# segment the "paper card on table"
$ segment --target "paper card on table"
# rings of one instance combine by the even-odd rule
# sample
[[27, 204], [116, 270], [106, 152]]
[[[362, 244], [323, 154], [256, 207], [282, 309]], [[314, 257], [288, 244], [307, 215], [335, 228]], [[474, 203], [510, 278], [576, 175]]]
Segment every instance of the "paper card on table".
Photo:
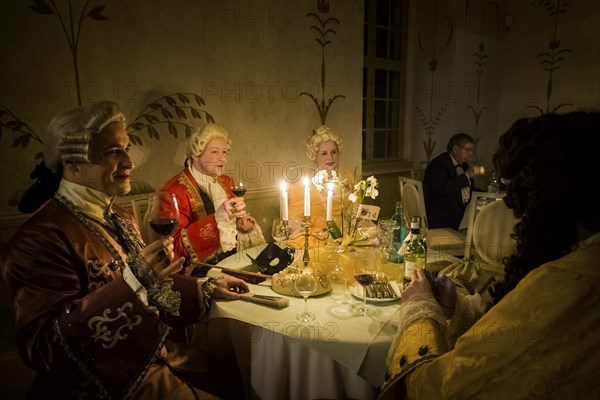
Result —
[[380, 211], [380, 207], [378, 206], [361, 204], [358, 209], [357, 214], [357, 218], [372, 220], [377, 220]]

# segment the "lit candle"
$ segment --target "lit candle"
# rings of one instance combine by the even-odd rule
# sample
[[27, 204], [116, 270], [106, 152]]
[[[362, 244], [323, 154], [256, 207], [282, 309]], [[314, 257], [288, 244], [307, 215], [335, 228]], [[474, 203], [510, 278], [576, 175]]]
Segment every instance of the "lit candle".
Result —
[[309, 185], [310, 181], [306, 176], [304, 179], [304, 187], [305, 185], [304, 194], [304, 216], [309, 218], [310, 214], [310, 187]]
[[326, 214], [326, 221], [331, 221], [333, 220], [332, 215], [332, 204], [333, 190], [333, 186], [332, 182], [327, 184], [328, 188], [327, 193]]
[[280, 216], [281, 220], [286, 221], [289, 219], [288, 214], [288, 195], [287, 191], [286, 184], [285, 182], [282, 182], [281, 187], [280, 209]]

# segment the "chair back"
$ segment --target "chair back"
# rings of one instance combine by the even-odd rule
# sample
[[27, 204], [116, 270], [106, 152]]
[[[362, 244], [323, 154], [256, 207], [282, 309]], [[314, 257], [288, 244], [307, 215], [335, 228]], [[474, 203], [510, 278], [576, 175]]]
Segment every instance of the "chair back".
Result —
[[422, 182], [417, 180], [402, 176], [398, 177], [400, 189], [400, 198], [405, 216], [407, 221], [411, 221], [414, 216], [424, 216], [426, 215], [423, 195]]
[[514, 216], [512, 211], [502, 201], [503, 194], [479, 192], [473, 192], [471, 199], [472, 205], [469, 211], [466, 244], [464, 254], [465, 258], [477, 259], [486, 264], [490, 272], [501, 273], [503, 269], [502, 259], [512, 253], [516, 241], [510, 237], [515, 225], [518, 221]]
[[422, 183], [421, 181], [402, 176], [398, 177], [400, 189], [400, 197], [404, 213], [407, 221], [411, 221], [414, 216], [421, 216], [421, 232], [427, 237], [428, 247], [445, 254], [456, 256], [463, 256], [465, 245], [465, 235], [462, 233], [450, 228], [446, 228], [428, 229]]

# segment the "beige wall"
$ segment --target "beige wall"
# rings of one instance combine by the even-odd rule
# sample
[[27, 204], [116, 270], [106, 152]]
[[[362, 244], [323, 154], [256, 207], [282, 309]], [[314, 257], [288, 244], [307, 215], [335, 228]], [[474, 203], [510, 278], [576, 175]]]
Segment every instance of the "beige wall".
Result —
[[[199, 94], [207, 103], [202, 108], [233, 132], [234, 144], [229, 166], [232, 174], [250, 179], [247, 197], [250, 211], [266, 230], [277, 213], [277, 189], [284, 170], [293, 178], [296, 164], [305, 162], [304, 141], [309, 130], [321, 124], [316, 107], [308, 97], [298, 97], [300, 90], [320, 95], [320, 51], [308, 12], [317, 12], [316, 0], [276, 1], [229, 0], [219, 1], [157, 0], [153, 1], [97, 1], [92, 4], [105, 6], [106, 21], [85, 20], [79, 44], [80, 78], [84, 91], [83, 103], [105, 98], [121, 102], [131, 120], [140, 114], [148, 103], [165, 95], [180, 92]], [[539, 115], [538, 107], [561, 112], [600, 105], [600, 3], [596, 0], [571, 1], [556, 18], [542, 5], [522, 1], [408, 0], [405, 123], [404, 158], [421, 170], [429, 159], [443, 151], [450, 136], [459, 130], [472, 134], [479, 140], [477, 160], [489, 167], [497, 139], [517, 117]], [[55, 112], [78, 103], [74, 93], [74, 74], [66, 40], [55, 16], [33, 13], [26, 2], [3, 2], [0, 8], [0, 26], [5, 40], [0, 41], [0, 103], [43, 140], [46, 123]], [[360, 167], [363, 35], [362, 0], [331, 0], [328, 16], [339, 19], [331, 44], [326, 47], [327, 97], [339, 94], [347, 96], [332, 105], [326, 122], [340, 132], [345, 140], [342, 168], [349, 170]], [[12, 145], [18, 135], [4, 125], [0, 142], [1, 163], [0, 217], [9, 231], [21, 221], [14, 201], [31, 183], [28, 177], [42, 144], [32, 139], [26, 147]], [[154, 188], [180, 169], [183, 158], [184, 137], [181, 130], [177, 138], [170, 136], [166, 126], [157, 126], [161, 140], [152, 139], [145, 133], [138, 134], [145, 142], [133, 150], [139, 165], [134, 178]], [[381, 180], [380, 198], [372, 202], [382, 205], [382, 215], [389, 216], [398, 197], [397, 168], [407, 166], [396, 163], [384, 174], [376, 174]], [[563, 60], [555, 62], [550, 99], [546, 98], [549, 76], [537, 54], [550, 52], [549, 43], [557, 39]], [[478, 54], [486, 64], [475, 65]], [[196, 125], [197, 119], [184, 121]], [[6, 113], [0, 119], [7, 123]]]
[[[541, 107], [545, 113], [558, 107], [558, 113], [576, 109], [600, 106], [600, 3], [596, 0], [580, 0], [561, 5], [560, 13], [554, 15], [544, 6], [528, 1], [515, 0], [495, 1], [484, 0], [474, 1], [453, 0], [439, 1], [410, 1], [407, 70], [406, 130], [408, 134], [405, 149], [406, 158], [418, 164], [422, 164], [444, 151], [451, 135], [461, 131], [471, 134], [479, 141], [476, 158], [485, 165], [491, 167], [491, 158], [498, 138], [516, 118], [537, 116], [541, 113], [535, 107]], [[551, 96], [547, 99], [549, 74], [541, 63], [540, 53], [551, 52], [548, 44], [554, 40], [560, 43], [555, 52], [564, 51], [553, 58], [564, 58], [554, 64]], [[551, 7], [564, 2], [552, 1]], [[435, 124], [430, 130], [425, 127], [429, 124]], [[435, 68], [429, 67], [435, 59]]]
[[[316, 1], [300, 0], [257, 1], [235, 0], [220, 1], [159, 0], [155, 1], [91, 1], [92, 5], [106, 5], [102, 13], [109, 20], [84, 19], [78, 48], [79, 70], [84, 104], [103, 99], [114, 100], [122, 104], [130, 123], [150, 103], [164, 96], [180, 92], [198, 94], [207, 103], [201, 107], [232, 132], [233, 146], [228, 166], [229, 174], [246, 179], [251, 213], [267, 228], [277, 211], [277, 190], [284, 174], [296, 179], [296, 165], [307, 162], [304, 144], [310, 130], [322, 124], [316, 106], [308, 97], [298, 95], [303, 90], [321, 99], [321, 48], [316, 41], [315, 18], [305, 16], [310, 12], [319, 14]], [[14, 118], [26, 123], [40, 141], [44, 141], [46, 124], [57, 111], [77, 105], [73, 66], [66, 39], [56, 16], [34, 13], [28, 6], [34, 2], [3, 2], [0, 6], [0, 24], [4, 40], [0, 41], [0, 104], [14, 113]], [[362, 85], [362, 0], [332, 1], [326, 17], [338, 18], [340, 24], [328, 23], [335, 32], [325, 50], [326, 81], [325, 100], [338, 94], [345, 95], [331, 106], [326, 123], [339, 132], [345, 141], [342, 163], [352, 170], [357, 163], [360, 170]], [[135, 192], [159, 186], [183, 166], [185, 138], [180, 124], [177, 137], [170, 136], [167, 125], [156, 125], [160, 139], [151, 139], [146, 132], [137, 133], [144, 143], [132, 150], [137, 163]], [[15, 139], [23, 134], [3, 127], [0, 141], [2, 185], [0, 196], [0, 215], [17, 217], [16, 200], [31, 183], [28, 176], [37, 162], [35, 155], [42, 150], [41, 142], [31, 139], [27, 146], [12, 146]], [[173, 121], [197, 126], [201, 121], [191, 119]], [[67, 0], [57, 2], [65, 13]]]

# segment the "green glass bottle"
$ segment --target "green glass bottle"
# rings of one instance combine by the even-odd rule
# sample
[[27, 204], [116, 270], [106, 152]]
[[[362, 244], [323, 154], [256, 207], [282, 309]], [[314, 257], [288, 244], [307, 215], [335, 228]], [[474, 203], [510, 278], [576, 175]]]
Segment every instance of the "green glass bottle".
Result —
[[404, 282], [405, 284], [411, 281], [412, 272], [418, 268], [425, 269], [426, 265], [426, 245], [420, 233], [420, 218], [415, 216], [411, 222], [411, 232], [412, 238], [406, 247], [406, 251], [404, 254]]
[[409, 229], [403, 211], [401, 202], [397, 200], [395, 212], [390, 220], [393, 224], [392, 228], [393, 232], [391, 236], [391, 241], [388, 260], [393, 263], [401, 263], [404, 261], [403, 256], [398, 253], [408, 233]]

